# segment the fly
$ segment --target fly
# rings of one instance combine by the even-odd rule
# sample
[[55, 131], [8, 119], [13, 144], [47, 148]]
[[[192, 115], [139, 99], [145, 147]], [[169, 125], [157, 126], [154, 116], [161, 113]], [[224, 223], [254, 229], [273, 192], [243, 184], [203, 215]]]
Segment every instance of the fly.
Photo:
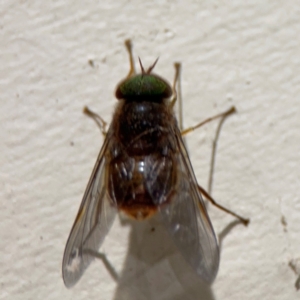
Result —
[[[111, 227], [117, 213], [122, 212], [131, 217], [138, 220], [144, 220], [158, 213], [175, 244], [186, 260], [201, 278], [209, 283], [213, 281], [217, 273], [219, 264], [219, 250], [218, 243], [201, 194], [213, 201], [209, 195], [198, 185], [181, 135], [198, 127], [203, 123], [182, 132], [174, 113], [174, 105], [177, 99], [176, 86], [179, 74], [179, 64], [176, 65], [176, 72], [173, 87], [165, 80], [152, 72], [157, 61], [145, 71], [140, 61], [141, 73], [135, 73], [131, 43], [128, 39], [125, 43], [129, 54], [130, 62], [130, 70], [128, 75], [117, 87], [115, 95], [119, 101], [114, 113], [109, 129], [105, 131], [104, 121], [97, 115], [86, 109], [86, 113], [93, 117], [101, 126], [105, 139], [86, 189], [76, 218], [67, 242], [64, 254], [62, 267], [63, 279], [66, 287], [72, 287], [81, 277], [95, 256], [91, 254], [98, 251]], [[249, 221], [221, 207], [238, 218], [246, 225]], [[221, 114], [215, 118], [225, 115]]]

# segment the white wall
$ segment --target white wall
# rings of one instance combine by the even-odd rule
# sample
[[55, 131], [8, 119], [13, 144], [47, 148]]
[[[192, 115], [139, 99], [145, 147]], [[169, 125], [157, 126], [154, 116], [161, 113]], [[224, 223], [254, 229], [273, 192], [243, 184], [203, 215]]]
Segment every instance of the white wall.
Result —
[[[0, 218], [0, 299], [139, 299], [170, 299], [291, 300], [300, 298], [294, 286], [297, 276], [288, 265], [289, 261], [300, 257], [299, 221], [300, 217], [299, 191], [300, 129], [299, 109], [300, 75], [300, 5], [299, 1], [232, 1], [226, 4], [222, 1], [128, 1], [21, 1], [5, 0], [0, 5], [0, 30], [1, 34], [0, 55], [0, 120], [1, 124], [0, 137], [0, 197], [1, 201]], [[183, 65], [182, 83], [185, 123], [186, 127], [235, 105], [239, 113], [226, 120], [219, 142], [214, 180], [213, 196], [222, 204], [251, 219], [250, 227], [236, 226], [225, 236], [222, 244], [221, 263], [218, 277], [211, 288], [201, 286], [192, 274], [176, 272], [165, 258], [149, 265], [144, 261], [132, 263], [131, 228], [116, 222], [102, 249], [123, 278], [129, 278], [127, 288], [117, 286], [99, 260], [92, 265], [78, 284], [71, 290], [66, 289], [61, 278], [61, 261], [66, 240], [103, 139], [94, 123], [82, 114], [83, 105], [87, 105], [109, 121], [115, 103], [114, 90], [117, 84], [128, 72], [128, 62], [123, 43], [126, 38], [133, 39], [135, 57], [140, 56], [147, 67], [159, 56], [156, 72], [173, 81], [173, 61], [181, 61]], [[217, 123], [211, 123], [186, 137], [196, 175], [203, 186], [207, 185], [211, 145]], [[217, 234], [221, 233], [235, 219], [210, 206], [209, 212]], [[150, 271], [133, 277], [130, 272], [141, 264]], [[94, 68], [89, 65], [89, 59], [94, 60]]]

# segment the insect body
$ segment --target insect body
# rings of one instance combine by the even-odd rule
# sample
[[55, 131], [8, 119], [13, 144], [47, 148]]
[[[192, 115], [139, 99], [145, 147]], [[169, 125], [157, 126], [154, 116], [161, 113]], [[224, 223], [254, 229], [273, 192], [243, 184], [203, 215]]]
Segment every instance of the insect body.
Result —
[[108, 132], [109, 145], [108, 188], [110, 198], [114, 200], [118, 208], [137, 219], [143, 219], [150, 216], [157, 210], [158, 206], [167, 203], [172, 190], [176, 185], [176, 145], [175, 135], [171, 133], [170, 124], [176, 124], [174, 117], [166, 101], [172, 94], [170, 86], [162, 79], [152, 74], [142, 73], [124, 81], [118, 88], [116, 94], [121, 101], [116, 109], [111, 126], [112, 130]]
[[142, 72], [135, 75], [130, 42], [125, 43], [129, 51], [131, 64], [131, 69], [127, 78], [118, 85], [116, 92], [116, 96], [119, 102], [115, 110], [111, 124], [105, 136], [105, 140], [95, 165], [67, 243], [63, 260], [63, 278], [66, 286], [71, 287], [78, 281], [94, 257], [91, 253], [98, 251], [105, 237], [109, 230], [117, 212], [121, 211], [135, 219], [142, 220], [151, 217], [154, 213], [158, 213], [174, 242], [186, 260], [198, 274], [207, 282], [212, 282], [216, 275], [219, 263], [219, 251], [218, 244], [194, 175], [181, 135], [174, 113], [173, 108], [176, 98], [175, 79], [173, 88], [162, 78], [152, 73], [155, 64], [146, 71], [141, 66]]

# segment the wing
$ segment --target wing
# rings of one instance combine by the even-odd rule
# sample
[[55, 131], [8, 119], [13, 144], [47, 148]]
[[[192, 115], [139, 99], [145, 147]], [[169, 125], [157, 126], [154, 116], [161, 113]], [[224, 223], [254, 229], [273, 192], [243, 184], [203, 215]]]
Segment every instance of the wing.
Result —
[[68, 288], [74, 285], [81, 277], [94, 257], [92, 253], [98, 251], [113, 222], [117, 210], [110, 199], [105, 184], [106, 154], [109, 147], [109, 142], [107, 137], [98, 156], [98, 157], [87, 187], [80, 207], [76, 218], [67, 242], [64, 254], [62, 268], [63, 279], [65, 284]]
[[177, 166], [177, 180], [176, 186], [173, 191], [167, 204], [159, 206], [159, 209], [162, 219], [165, 224], [177, 247], [186, 260], [203, 280], [209, 283], [213, 281], [217, 273], [219, 264], [219, 249], [216, 237], [213, 228], [206, 211], [205, 205], [197, 186], [197, 182], [182, 139], [178, 128], [174, 128], [178, 151], [176, 160]]

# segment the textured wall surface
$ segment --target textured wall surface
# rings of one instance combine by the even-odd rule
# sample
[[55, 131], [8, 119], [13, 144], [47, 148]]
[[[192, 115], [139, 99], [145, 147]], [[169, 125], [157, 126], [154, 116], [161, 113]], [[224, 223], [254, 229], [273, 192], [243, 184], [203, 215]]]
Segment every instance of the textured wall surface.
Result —
[[[299, 198], [300, 126], [299, 110], [300, 106], [300, 1], [231, 1], [225, 5], [223, 1], [152, 1], [127, 0], [111, 1], [29, 1], [5, 0], [0, 5], [0, 30], [1, 34], [0, 55], [0, 119], [1, 123], [0, 136], [0, 197], [1, 201], [0, 220], [0, 299], [91, 299], [120, 300], [169, 299], [292, 300], [300, 297], [294, 285], [298, 275], [288, 266], [291, 260], [297, 263], [300, 256], [300, 202]], [[203, 286], [170, 245], [156, 242], [165, 239], [159, 229], [152, 232], [149, 224], [122, 224], [117, 220], [101, 249], [119, 274], [119, 284], [113, 280], [100, 260], [95, 261], [78, 284], [71, 290], [66, 289], [61, 278], [61, 261], [66, 241], [103, 139], [95, 123], [82, 114], [83, 105], [87, 105], [109, 122], [115, 104], [114, 91], [117, 84], [128, 72], [128, 58], [123, 43], [126, 38], [133, 39], [135, 59], [139, 55], [147, 67], [159, 56], [155, 71], [172, 82], [174, 73], [173, 62], [179, 61], [183, 63], [182, 88], [184, 107], [184, 124], [189, 126], [235, 105], [239, 112], [226, 120], [219, 141], [214, 178], [213, 195], [220, 203], [251, 219], [249, 227], [232, 223], [236, 219], [209, 205], [209, 212], [216, 232], [222, 236], [221, 264], [217, 278], [211, 287]], [[207, 186], [211, 149], [217, 122], [213, 122], [186, 136], [187, 144], [198, 181], [205, 187]]]

